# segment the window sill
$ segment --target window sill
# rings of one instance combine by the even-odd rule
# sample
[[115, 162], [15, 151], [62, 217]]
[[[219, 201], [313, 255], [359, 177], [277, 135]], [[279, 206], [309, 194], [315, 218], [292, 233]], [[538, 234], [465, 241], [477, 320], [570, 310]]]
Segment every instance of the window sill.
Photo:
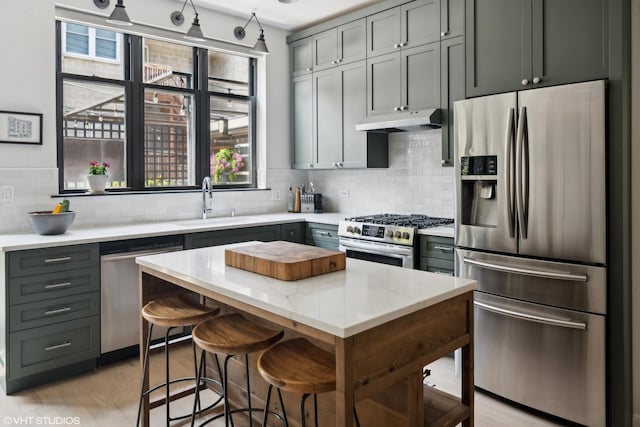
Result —
[[[175, 194], [196, 193], [201, 193], [203, 189], [195, 188], [194, 189], [180, 190], [159, 190], [137, 191], [109, 191], [97, 194], [86, 192], [74, 192], [54, 194], [50, 195], [53, 198], [88, 197], [118, 196], [137, 195]], [[260, 192], [265, 191], [271, 191], [271, 188], [218, 188], [220, 189], [213, 188], [214, 193], [231, 192], [252, 192], [256, 191]]]

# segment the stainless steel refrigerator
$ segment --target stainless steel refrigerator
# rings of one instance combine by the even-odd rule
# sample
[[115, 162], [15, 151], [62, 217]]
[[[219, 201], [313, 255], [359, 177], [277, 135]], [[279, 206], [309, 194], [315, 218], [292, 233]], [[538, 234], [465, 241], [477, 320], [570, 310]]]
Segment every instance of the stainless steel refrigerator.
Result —
[[510, 400], [571, 421], [590, 426], [606, 425], [605, 360], [606, 282], [605, 105], [605, 81], [583, 83], [536, 89], [459, 101], [454, 104], [456, 152], [456, 271], [459, 276], [478, 280], [475, 296], [475, 386]]

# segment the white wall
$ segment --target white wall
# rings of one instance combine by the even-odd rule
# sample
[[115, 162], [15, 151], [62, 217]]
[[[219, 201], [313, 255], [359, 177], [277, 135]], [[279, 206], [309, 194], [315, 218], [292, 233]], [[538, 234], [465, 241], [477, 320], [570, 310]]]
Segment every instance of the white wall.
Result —
[[[633, 427], [640, 427], [640, 171], [636, 168], [632, 168], [632, 282], [632, 332], [633, 340], [632, 347], [633, 395], [633, 410], [634, 414]], [[632, 117], [637, 118], [632, 123], [632, 161], [634, 165], [640, 163], [640, 120], [636, 120], [640, 115], [640, 0], [632, 2]]]

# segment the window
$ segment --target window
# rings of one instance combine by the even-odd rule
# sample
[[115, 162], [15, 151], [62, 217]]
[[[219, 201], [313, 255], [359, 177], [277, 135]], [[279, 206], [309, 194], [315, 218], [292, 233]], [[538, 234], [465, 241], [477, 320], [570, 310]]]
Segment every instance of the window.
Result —
[[64, 33], [63, 41], [65, 54], [80, 55], [91, 58], [116, 61], [120, 59], [119, 50], [121, 36], [114, 32], [72, 23], [63, 23]]
[[[58, 23], [58, 32], [64, 51], [57, 68], [58, 128], [58, 159], [61, 192], [78, 192], [87, 190], [86, 173], [90, 161], [104, 161], [111, 165], [107, 187], [108, 192], [171, 189], [196, 189], [204, 176], [212, 176], [216, 186], [230, 188], [256, 186], [254, 133], [255, 115], [254, 83], [255, 79], [255, 60], [226, 53], [213, 52], [180, 44], [113, 32], [76, 24]], [[131, 58], [127, 61], [94, 61], [90, 55], [110, 56], [114, 58]], [[196, 61], [200, 57], [209, 61]]]

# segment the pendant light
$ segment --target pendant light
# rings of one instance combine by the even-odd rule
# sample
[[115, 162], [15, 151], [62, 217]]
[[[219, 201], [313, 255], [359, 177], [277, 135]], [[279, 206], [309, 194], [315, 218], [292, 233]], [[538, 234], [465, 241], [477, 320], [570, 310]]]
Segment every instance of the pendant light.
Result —
[[260, 29], [260, 34], [253, 48], [254, 51], [267, 54], [269, 53], [266, 43], [264, 35], [264, 31], [254, 11], [251, 16], [244, 26], [237, 26], [234, 30], [234, 34], [237, 39], [243, 39], [246, 35], [246, 28], [251, 21], [254, 17]]
[[132, 25], [132, 23], [128, 16], [127, 12], [126, 12], [123, 0], [117, 0], [117, 4], [111, 14], [107, 20], [108, 23], [119, 25], [128, 26]]
[[199, 22], [198, 13], [192, 0], [185, 0], [185, 1], [181, 10], [173, 12], [170, 17], [173, 24], [177, 26], [181, 26], [185, 20], [183, 13], [186, 6], [187, 2], [190, 2], [195, 14], [194, 20], [190, 28], [187, 32], [183, 37], [186, 39], [196, 41], [204, 41], [206, 40], [202, 32]]

